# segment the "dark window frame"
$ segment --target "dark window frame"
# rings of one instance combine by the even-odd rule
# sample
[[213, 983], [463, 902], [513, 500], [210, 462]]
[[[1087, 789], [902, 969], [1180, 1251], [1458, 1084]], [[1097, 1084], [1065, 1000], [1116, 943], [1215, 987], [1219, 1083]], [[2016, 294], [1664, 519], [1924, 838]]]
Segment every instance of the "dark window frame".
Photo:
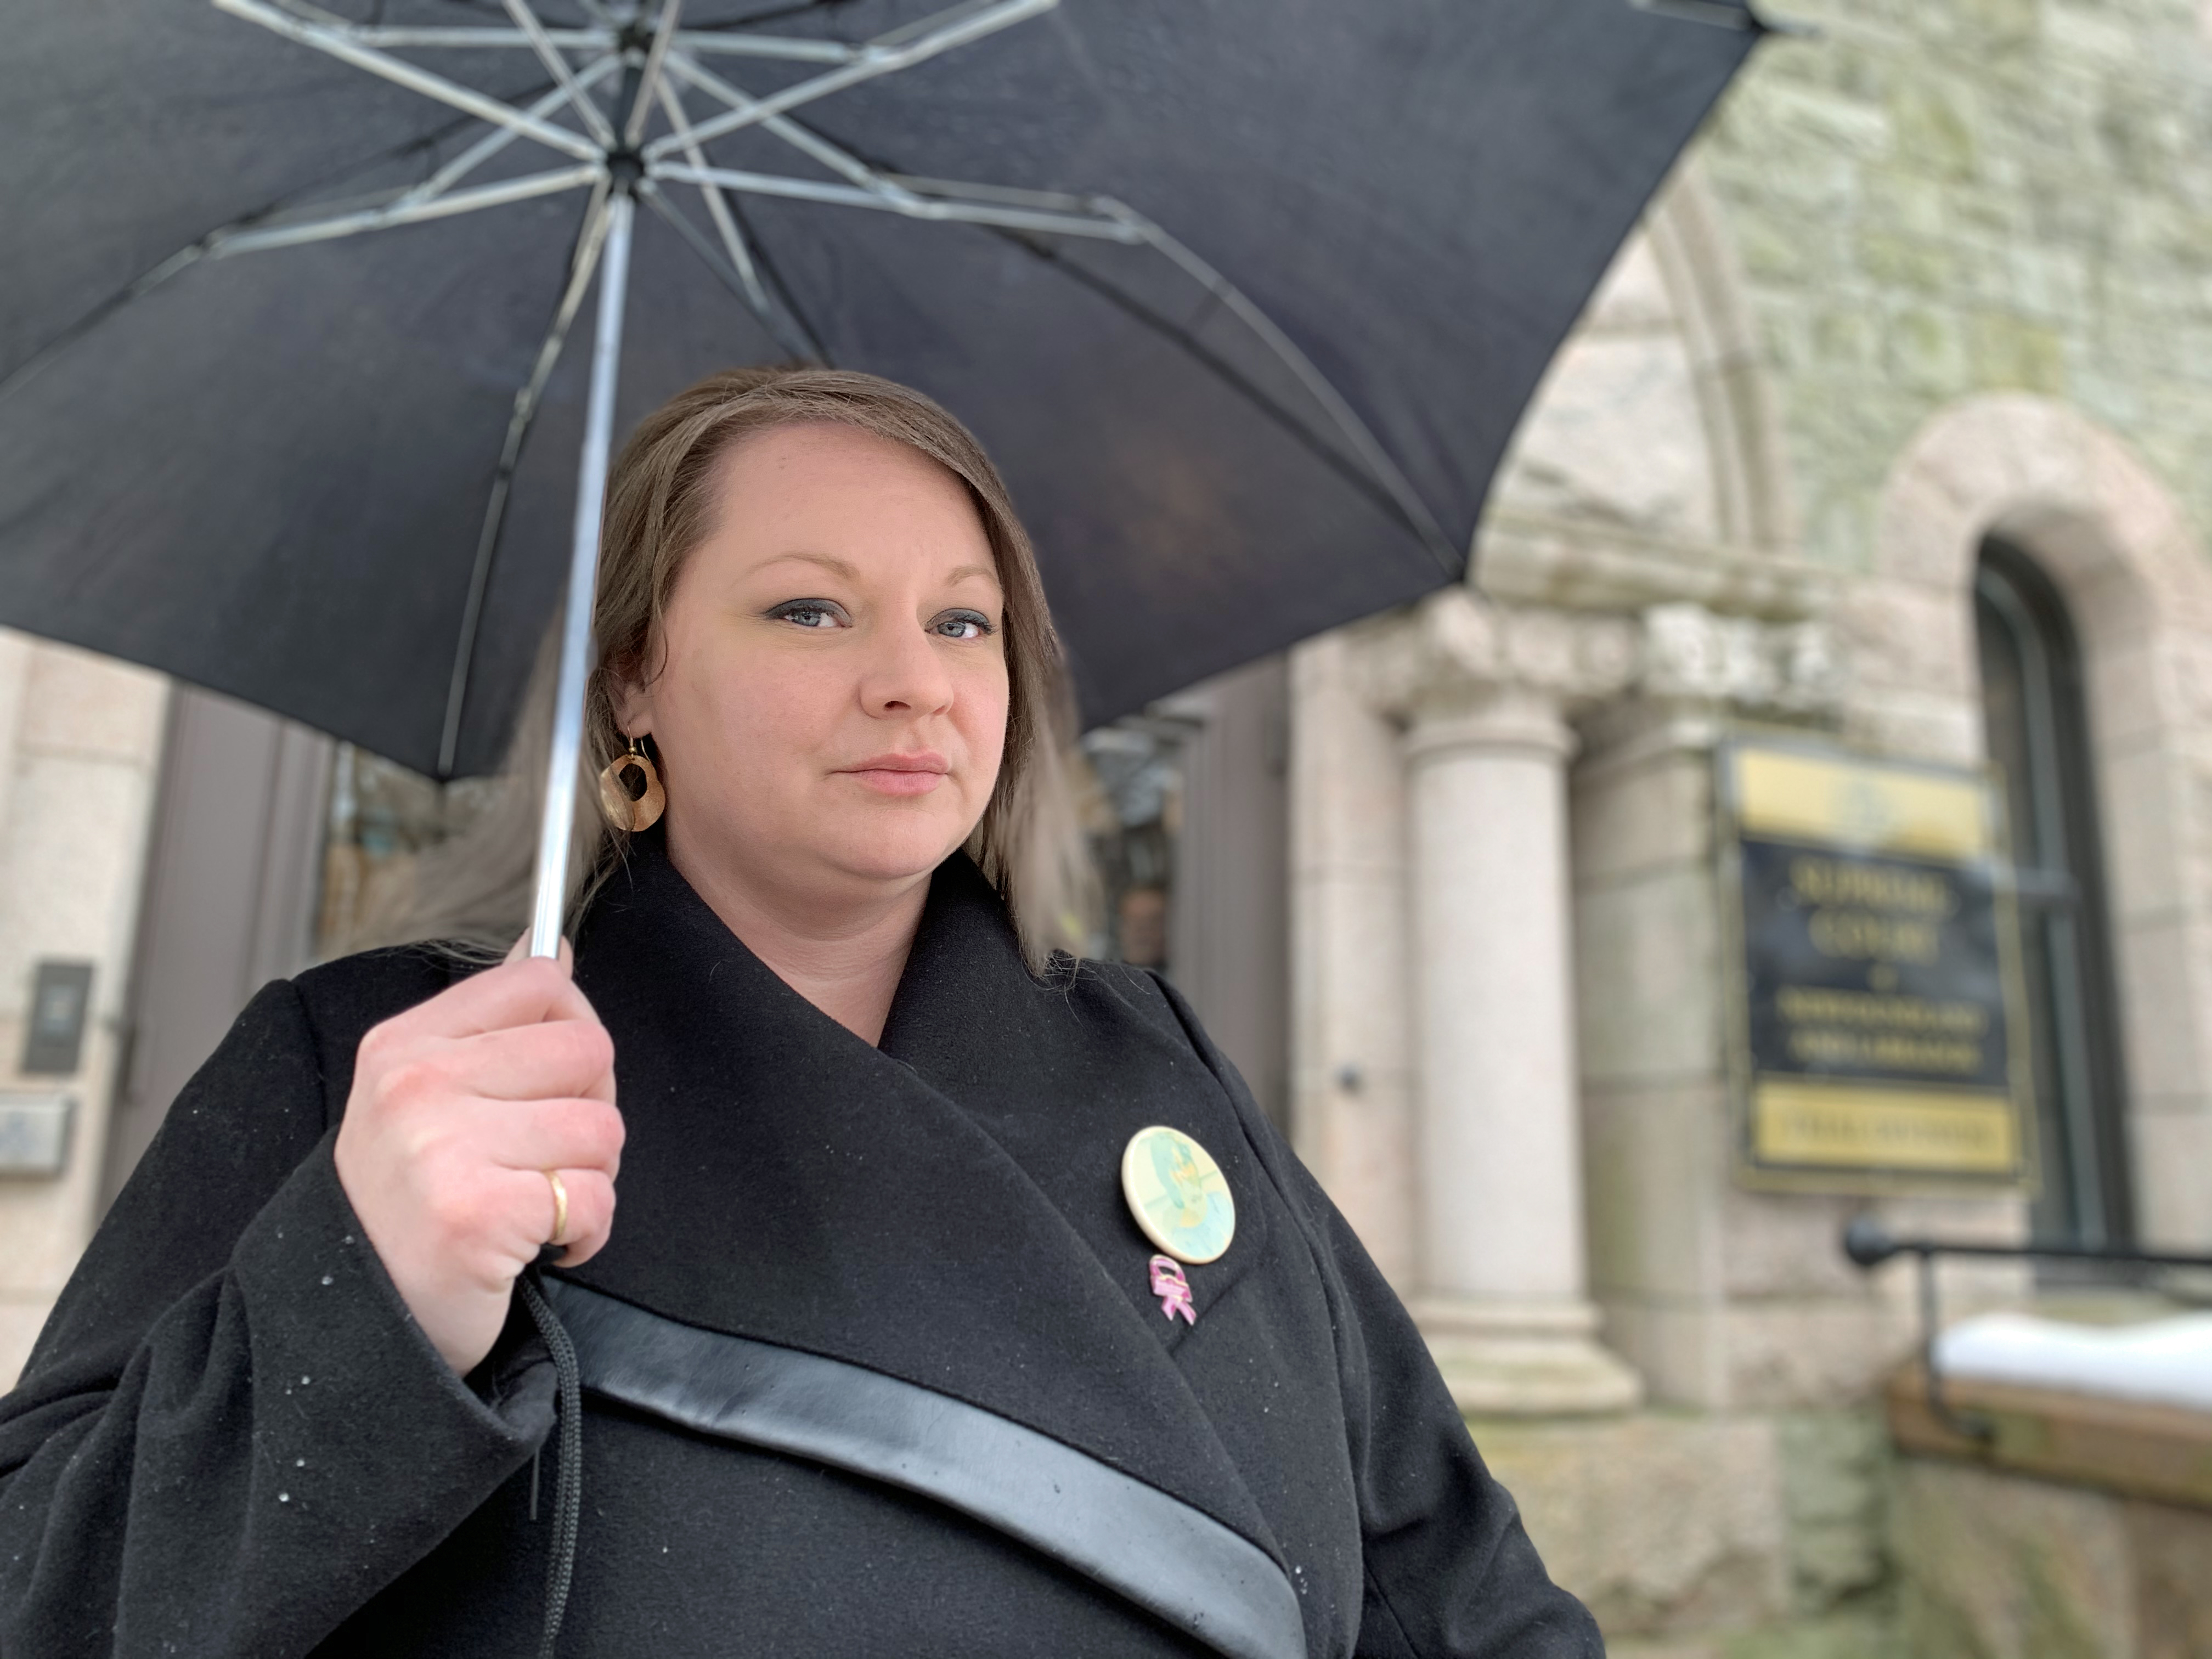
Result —
[[[2126, 1244], [2136, 1237], [2126, 1120], [2127, 1093], [2082, 654], [2064, 597], [2029, 553], [1999, 536], [1990, 536], [1981, 546], [1973, 588], [1984, 722], [1991, 756], [2003, 771], [2032, 1018], [2044, 1186], [2032, 1217], [2038, 1239], [2084, 1245]], [[1992, 647], [2009, 653], [2014, 708], [1991, 692]]]

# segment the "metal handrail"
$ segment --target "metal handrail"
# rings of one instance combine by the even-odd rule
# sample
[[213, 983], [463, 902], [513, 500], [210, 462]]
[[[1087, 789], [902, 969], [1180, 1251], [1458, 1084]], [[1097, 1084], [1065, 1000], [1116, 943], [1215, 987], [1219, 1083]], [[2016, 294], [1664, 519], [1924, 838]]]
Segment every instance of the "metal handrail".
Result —
[[1996, 1425], [1982, 1413], [1958, 1411], [1945, 1399], [1935, 1346], [1939, 1328], [1935, 1261], [1938, 1255], [2013, 1259], [2048, 1259], [2084, 1261], [2116, 1267], [2162, 1267], [2212, 1270], [2212, 1255], [2141, 1250], [2122, 1247], [2034, 1243], [2015, 1245], [1893, 1236], [1872, 1216], [1859, 1215], [1846, 1224], [1841, 1241], [1844, 1255], [1865, 1271], [1899, 1255], [1911, 1255], [1917, 1258], [1921, 1352], [1928, 1407], [1939, 1425], [1960, 1436], [1985, 1445], [1996, 1439]]

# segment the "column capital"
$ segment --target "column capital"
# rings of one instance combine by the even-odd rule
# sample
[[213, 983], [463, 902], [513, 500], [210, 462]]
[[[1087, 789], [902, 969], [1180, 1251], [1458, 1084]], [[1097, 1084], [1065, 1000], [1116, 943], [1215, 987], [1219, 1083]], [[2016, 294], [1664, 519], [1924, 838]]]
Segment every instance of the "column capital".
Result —
[[1802, 716], [1835, 713], [1839, 709], [1844, 689], [1844, 664], [1832, 631], [1821, 621], [1774, 623], [1753, 617], [1720, 614], [1692, 602], [1653, 606], [1641, 617], [1640, 690], [1651, 697]]
[[1441, 590], [1362, 638], [1359, 662], [1364, 692], [1372, 705], [1404, 720], [1452, 719], [1516, 702], [1527, 708], [1547, 702], [1560, 712], [1618, 693], [1633, 680], [1638, 660], [1638, 627], [1632, 618], [1499, 604], [1463, 586]]
[[1352, 634], [1355, 680], [1369, 705], [1410, 725], [1455, 720], [1517, 700], [1525, 708], [1547, 699], [1565, 716], [1577, 717], [1624, 697], [1721, 718], [1735, 712], [1820, 722], [1838, 716], [1848, 690], [1846, 659], [1832, 629], [1822, 621], [1782, 623], [1721, 613], [1689, 600], [1656, 605], [1636, 615], [1590, 612], [1502, 602], [1462, 585], [1438, 592], [1402, 612], [1362, 626]]

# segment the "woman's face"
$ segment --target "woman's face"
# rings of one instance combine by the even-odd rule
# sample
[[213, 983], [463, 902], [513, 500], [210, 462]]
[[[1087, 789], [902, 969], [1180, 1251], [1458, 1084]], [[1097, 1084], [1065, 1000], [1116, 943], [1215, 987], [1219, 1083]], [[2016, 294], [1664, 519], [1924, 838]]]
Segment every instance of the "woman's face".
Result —
[[686, 558], [668, 602], [652, 679], [629, 690], [617, 713], [626, 732], [653, 736], [663, 762], [670, 837], [682, 865], [702, 859], [720, 878], [826, 895], [869, 883], [902, 884], [932, 870], [965, 841], [988, 805], [1000, 767], [1009, 696], [1000, 587], [983, 525], [961, 481], [908, 447], [857, 428], [824, 423], [776, 428], [744, 439], [719, 461], [716, 512], [708, 535]]

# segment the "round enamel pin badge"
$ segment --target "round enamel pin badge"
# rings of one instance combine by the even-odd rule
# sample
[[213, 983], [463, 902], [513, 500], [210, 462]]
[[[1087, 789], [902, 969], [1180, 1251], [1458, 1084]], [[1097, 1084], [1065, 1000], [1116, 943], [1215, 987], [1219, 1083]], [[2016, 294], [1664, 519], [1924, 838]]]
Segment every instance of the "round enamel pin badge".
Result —
[[1124, 1196], [1140, 1230], [1161, 1251], [1182, 1262], [1198, 1266], [1215, 1261], [1228, 1249], [1235, 1231], [1234, 1202], [1225, 1179], [1215, 1161], [1197, 1141], [1169, 1127], [1154, 1126], [1139, 1130], [1128, 1142], [1121, 1164]]

